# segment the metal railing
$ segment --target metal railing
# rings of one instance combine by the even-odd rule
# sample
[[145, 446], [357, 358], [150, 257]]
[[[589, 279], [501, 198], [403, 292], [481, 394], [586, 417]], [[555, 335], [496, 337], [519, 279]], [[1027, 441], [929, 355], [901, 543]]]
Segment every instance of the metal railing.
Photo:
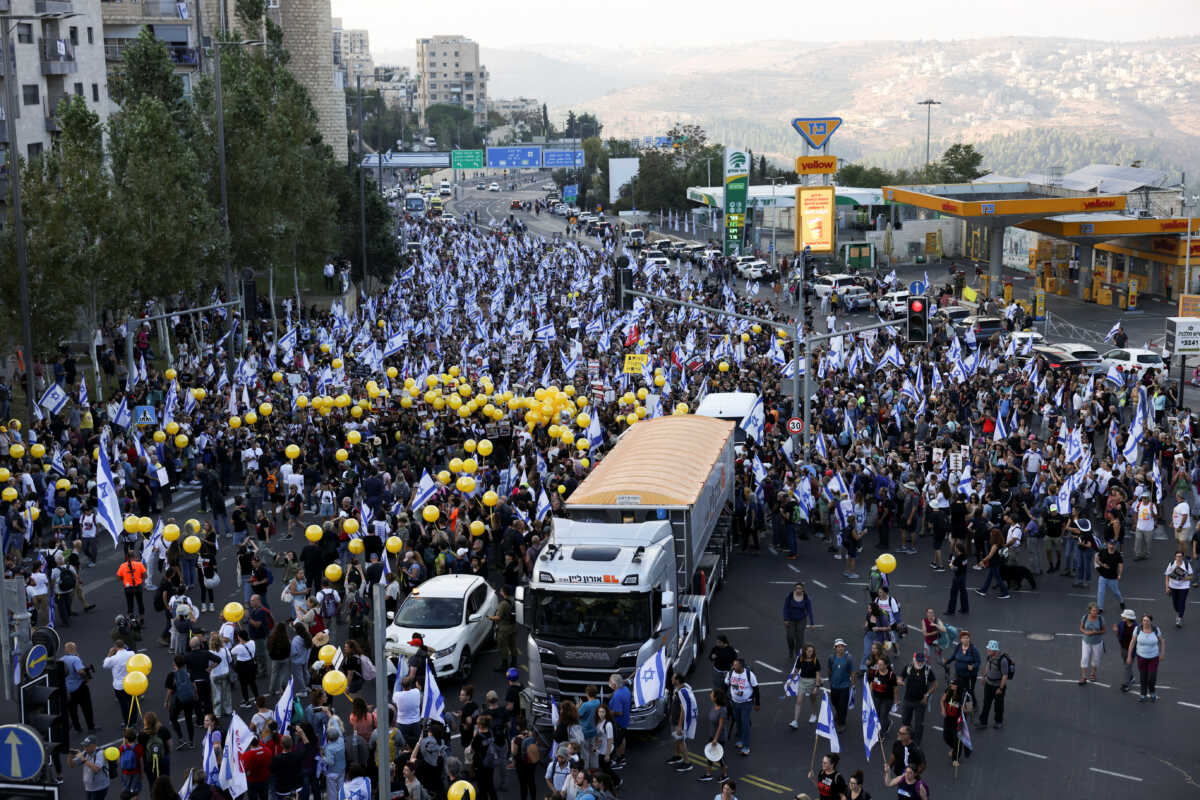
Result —
[[69, 0], [35, 0], [35, 13], [40, 14], [66, 14], [73, 12], [73, 3]]
[[39, 39], [39, 46], [40, 57], [43, 63], [50, 62], [75, 62], [75, 48], [69, 39]]
[[[169, 58], [174, 64], [179, 65], [193, 66], [198, 64], [198, 49], [190, 46], [167, 44]], [[134, 43], [137, 39], [127, 38], [110, 38], [105, 40], [104, 48], [106, 60], [111, 61], [122, 61], [124, 51]]]

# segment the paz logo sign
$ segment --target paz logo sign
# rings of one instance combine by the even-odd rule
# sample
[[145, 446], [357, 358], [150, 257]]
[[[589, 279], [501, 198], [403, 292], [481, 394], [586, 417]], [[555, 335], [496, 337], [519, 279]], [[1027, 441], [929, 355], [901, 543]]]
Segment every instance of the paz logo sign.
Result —
[[794, 118], [791, 123], [793, 127], [812, 149], [821, 149], [842, 123], [842, 118], [826, 117], [824, 118]]
[[729, 150], [726, 159], [725, 171], [726, 179], [733, 177], [744, 175], [748, 175], [748, 156], [746, 152], [737, 150]]

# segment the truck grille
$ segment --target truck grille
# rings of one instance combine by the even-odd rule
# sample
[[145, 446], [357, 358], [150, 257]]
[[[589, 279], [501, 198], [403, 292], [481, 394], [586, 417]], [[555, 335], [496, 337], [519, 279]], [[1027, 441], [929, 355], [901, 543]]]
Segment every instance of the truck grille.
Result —
[[[592, 685], [605, 692], [609, 676], [615, 672], [628, 680], [633, 676], [637, 666], [637, 645], [627, 645], [613, 649], [595, 648], [569, 648], [542, 644], [539, 649], [546, 690], [550, 695], [566, 698], [583, 697], [587, 686]], [[628, 655], [619, 655], [624, 650]]]

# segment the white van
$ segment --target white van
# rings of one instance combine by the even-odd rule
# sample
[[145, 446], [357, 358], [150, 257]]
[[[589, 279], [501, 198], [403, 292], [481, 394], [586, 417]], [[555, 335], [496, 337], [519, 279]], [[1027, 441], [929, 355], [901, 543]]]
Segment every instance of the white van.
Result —
[[424, 144], [428, 147], [434, 147], [438, 144], [436, 138], [432, 137], [425, 137]]
[[452, 193], [452, 188], [449, 180], [444, 179], [440, 181], [439, 192], [439, 196], [450, 196]]
[[739, 426], [735, 431], [735, 444], [744, 445], [746, 438], [746, 432], [740, 427], [741, 423], [750, 413], [759, 397], [757, 394], [741, 392], [708, 393], [696, 409], [696, 415], [734, 421]]

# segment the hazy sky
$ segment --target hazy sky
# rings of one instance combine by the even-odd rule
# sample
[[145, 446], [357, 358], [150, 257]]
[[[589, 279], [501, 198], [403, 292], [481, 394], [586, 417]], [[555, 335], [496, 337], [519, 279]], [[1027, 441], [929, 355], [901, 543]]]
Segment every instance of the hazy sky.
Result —
[[1063, 36], [1093, 39], [1130, 40], [1189, 35], [1200, 31], [1200, 3], [1195, 0], [887, 0], [860, 0], [848, 3], [801, 4], [793, 0], [762, 0], [740, 5], [707, 0], [688, 4], [635, 0], [603, 0], [593, 5], [532, 0], [508, 4], [485, 0], [455, 0], [451, 2], [417, 2], [413, 0], [332, 0], [333, 15], [342, 17], [347, 28], [368, 28], [373, 52], [413, 48], [415, 38], [436, 34], [464, 34], [486, 46], [509, 48], [521, 45], [583, 44], [600, 47], [689, 45], [715, 43], [726, 36], [743, 41], [770, 39], [821, 41], [876, 39], [959, 39], [992, 35]]

